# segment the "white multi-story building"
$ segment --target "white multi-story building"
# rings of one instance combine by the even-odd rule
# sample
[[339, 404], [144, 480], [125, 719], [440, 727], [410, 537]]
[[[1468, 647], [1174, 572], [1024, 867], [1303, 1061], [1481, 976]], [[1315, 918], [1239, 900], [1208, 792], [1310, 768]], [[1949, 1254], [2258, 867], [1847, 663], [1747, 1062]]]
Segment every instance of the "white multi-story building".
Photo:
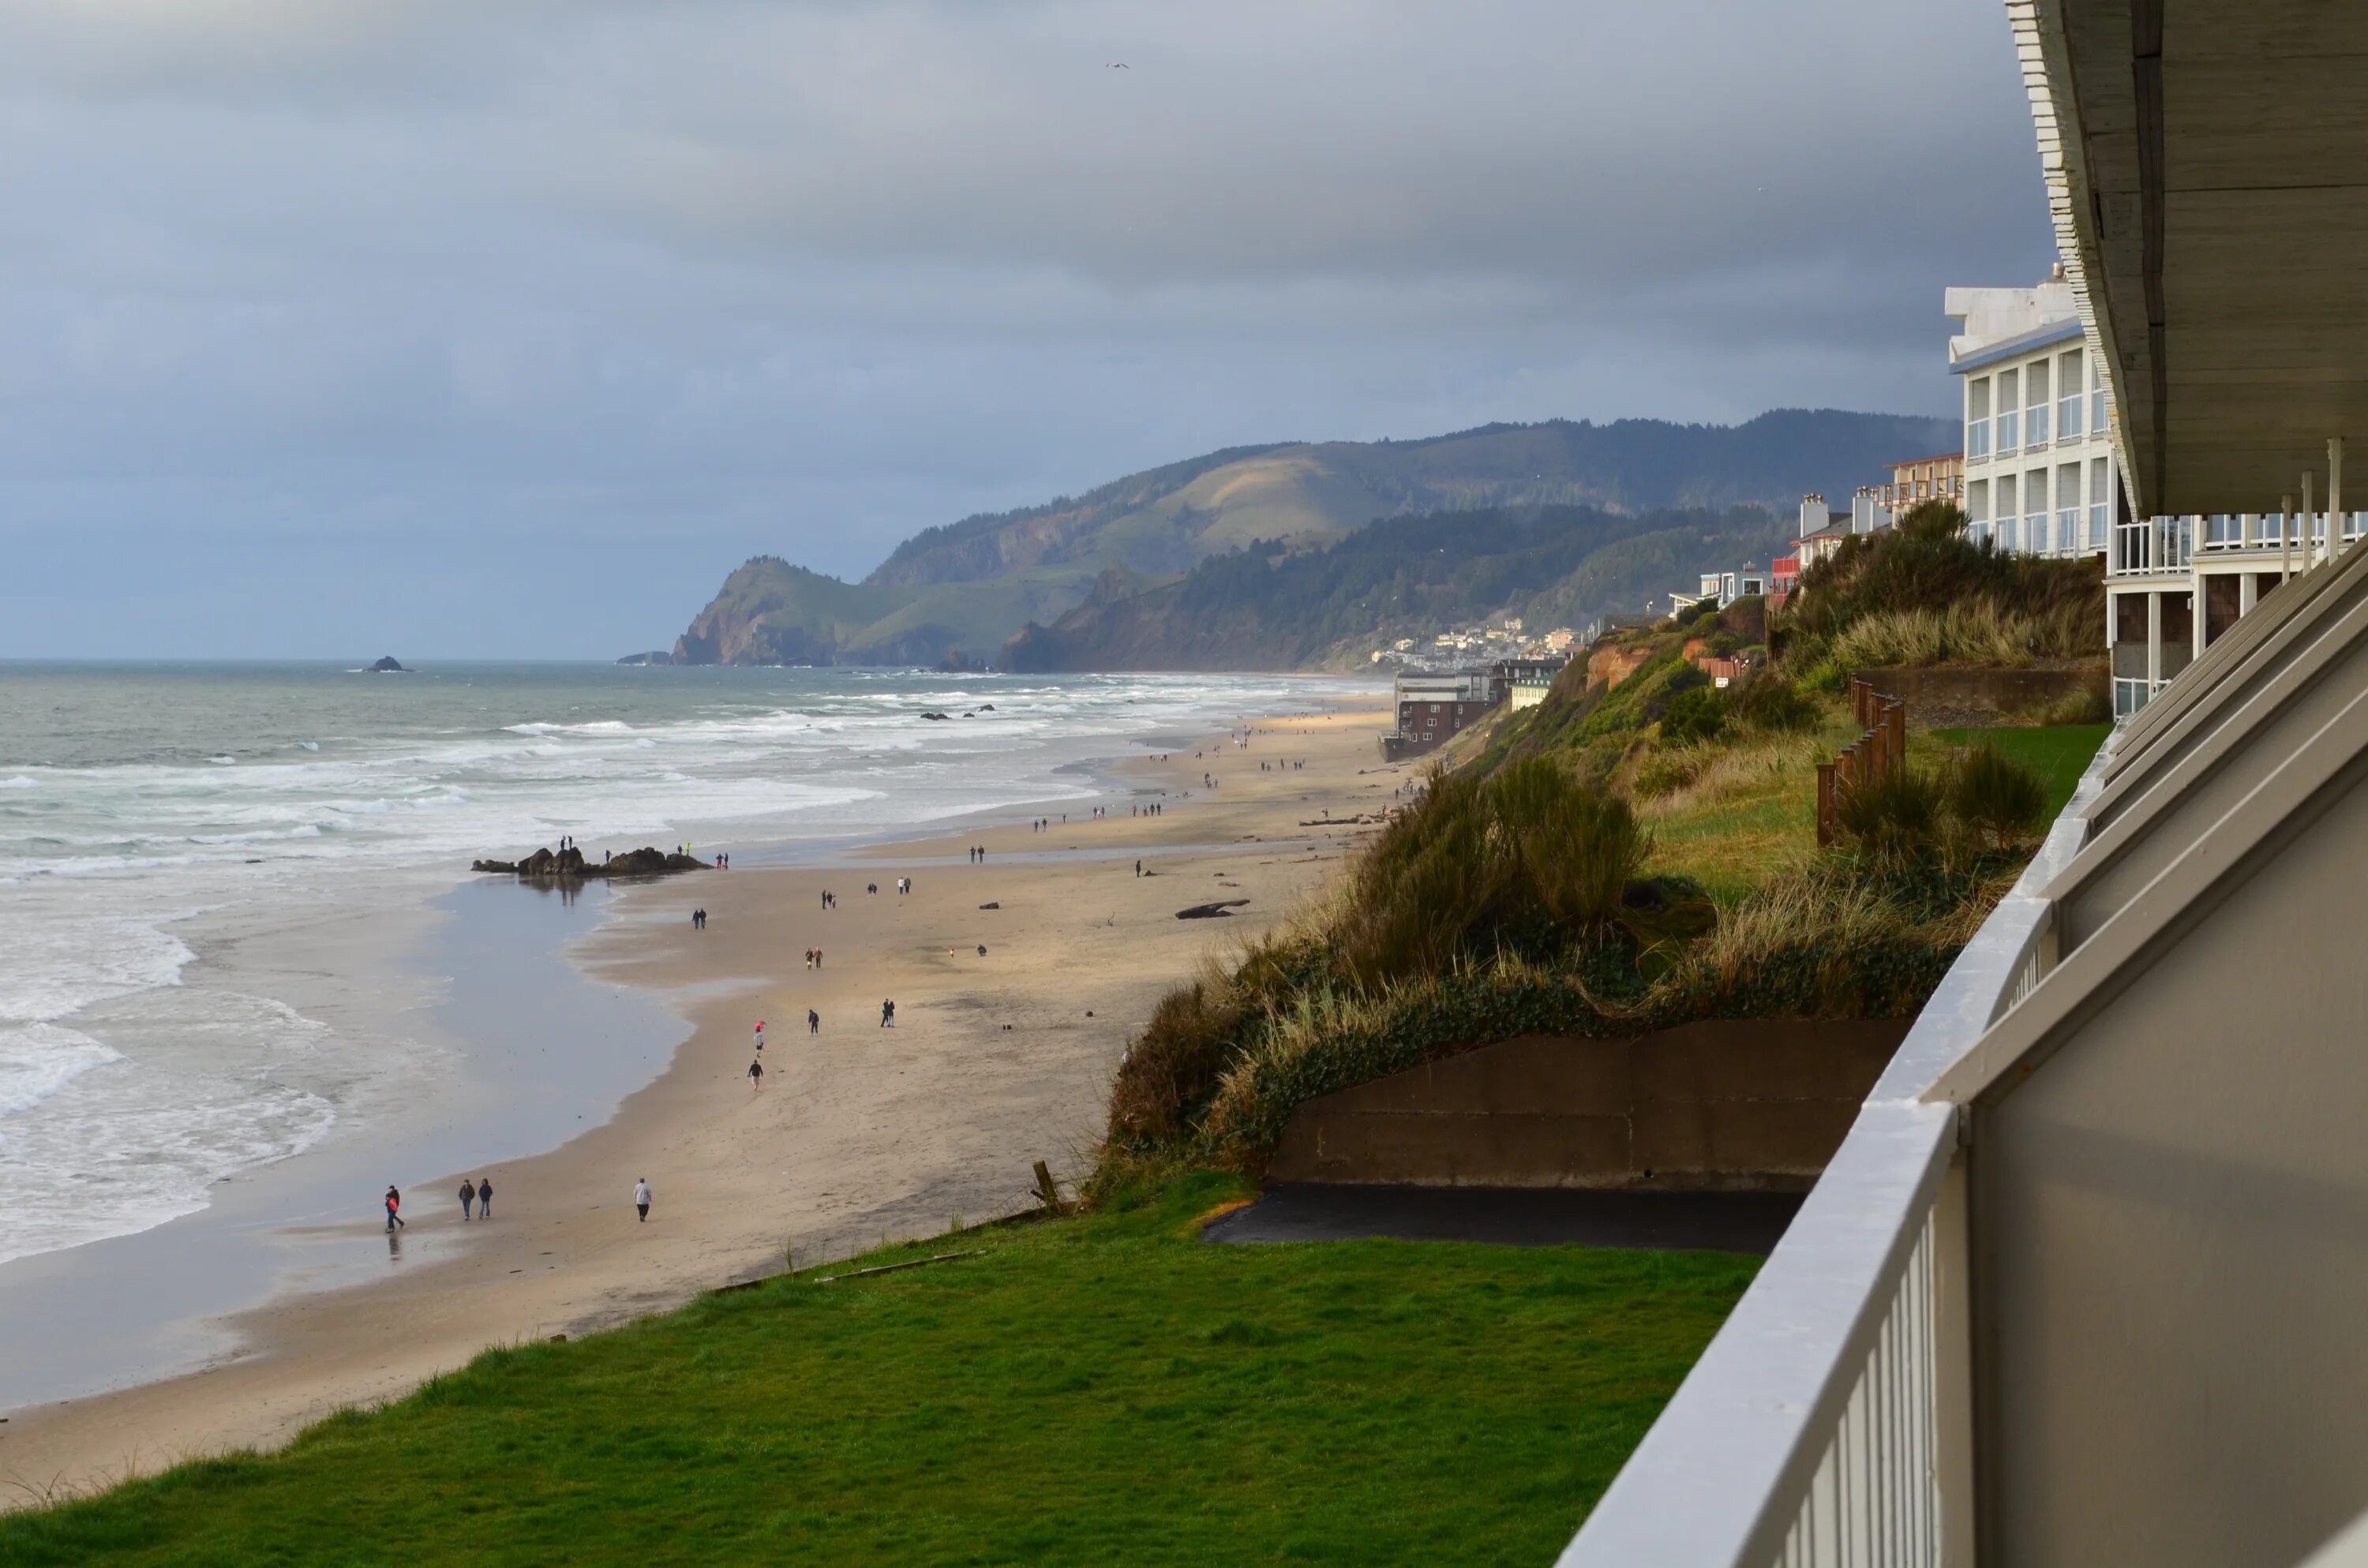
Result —
[[[2326, 554], [2327, 516], [2311, 509], [2310, 496], [2285, 496], [2280, 512], [2131, 518], [2120, 462], [2112, 447], [2108, 397], [2087, 344], [2073, 291], [2059, 269], [2056, 277], [2029, 289], [1949, 289], [1944, 310], [1962, 329], [1951, 341], [1952, 370], [1962, 379], [1965, 437], [1964, 504], [1971, 536], [1994, 540], [2000, 549], [2062, 556], [2103, 555], [2108, 599], [2106, 638], [2112, 658], [2115, 716], [2128, 717], [2287, 577]], [[2346, 512], [2340, 538], [2358, 539], [2368, 515]]]
[[1964, 424], [1964, 504], [1971, 537], [1994, 540], [2000, 550], [2064, 556], [2103, 554], [2109, 548], [2119, 482], [2102, 382], [2089, 358], [2073, 290], [2059, 277], [2028, 289], [1952, 288], [1946, 290], [1944, 312], [1960, 328], [1950, 343], [1952, 369], [1961, 379]]

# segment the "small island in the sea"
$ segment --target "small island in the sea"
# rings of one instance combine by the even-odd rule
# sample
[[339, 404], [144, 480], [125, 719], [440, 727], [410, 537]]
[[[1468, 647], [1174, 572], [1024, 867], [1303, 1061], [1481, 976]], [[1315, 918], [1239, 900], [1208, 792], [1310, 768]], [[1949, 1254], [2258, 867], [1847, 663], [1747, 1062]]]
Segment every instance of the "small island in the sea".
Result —
[[392, 655], [381, 656], [381, 657], [367, 667], [370, 673], [411, 673]]

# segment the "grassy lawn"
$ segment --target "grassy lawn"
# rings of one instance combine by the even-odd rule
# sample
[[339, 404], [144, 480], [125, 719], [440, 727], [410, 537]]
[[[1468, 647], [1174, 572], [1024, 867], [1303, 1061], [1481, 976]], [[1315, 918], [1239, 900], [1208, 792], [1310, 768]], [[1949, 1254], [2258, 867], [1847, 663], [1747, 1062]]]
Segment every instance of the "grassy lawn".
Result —
[[1721, 904], [1730, 904], [1816, 846], [1815, 775], [1813, 767], [1771, 773], [1721, 795], [1716, 801], [1649, 821], [1654, 841], [1651, 870], [1692, 877]]
[[1193, 1218], [1236, 1190], [1225, 1178], [1199, 1176], [1130, 1211], [969, 1234], [877, 1254], [864, 1264], [977, 1246], [978, 1257], [826, 1285], [806, 1272], [578, 1342], [495, 1351], [384, 1411], [330, 1419], [279, 1455], [205, 1460], [40, 1514], [0, 1515], [0, 1562], [82, 1563], [799, 1562], [1537, 1563], [1552, 1561], [1748, 1283], [1758, 1260], [1715, 1255], [1372, 1242], [1221, 1248], [1198, 1242]]
[[2113, 729], [2111, 723], [2095, 724], [1936, 730], [1931, 737], [1949, 746], [1966, 746], [1986, 743], [2008, 758], [2037, 771], [2048, 787], [2048, 819], [2059, 814], [2070, 799], [2083, 773]]

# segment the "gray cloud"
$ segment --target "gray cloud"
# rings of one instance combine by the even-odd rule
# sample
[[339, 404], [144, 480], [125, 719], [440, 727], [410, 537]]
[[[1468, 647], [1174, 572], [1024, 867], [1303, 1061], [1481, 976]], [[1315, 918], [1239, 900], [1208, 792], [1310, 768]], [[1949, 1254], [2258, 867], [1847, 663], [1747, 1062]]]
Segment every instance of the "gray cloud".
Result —
[[[1234, 440], [1424, 434], [1492, 419], [1643, 415], [1726, 420], [1782, 403], [1942, 410], [1941, 287], [2027, 278], [2051, 254], [2035, 157], [2003, 17], [1987, 4], [1678, 0], [1647, 8], [1565, 4], [319, 4], [25, 1], [0, 12], [0, 653], [341, 653], [353, 642], [480, 653], [612, 653], [670, 633], [731, 563], [759, 549], [858, 574], [913, 528], [1041, 497]], [[551, 571], [643, 586], [646, 598], [575, 615], [514, 605], [519, 580]], [[137, 617], [109, 613], [109, 596], [150, 565], [161, 574]]]

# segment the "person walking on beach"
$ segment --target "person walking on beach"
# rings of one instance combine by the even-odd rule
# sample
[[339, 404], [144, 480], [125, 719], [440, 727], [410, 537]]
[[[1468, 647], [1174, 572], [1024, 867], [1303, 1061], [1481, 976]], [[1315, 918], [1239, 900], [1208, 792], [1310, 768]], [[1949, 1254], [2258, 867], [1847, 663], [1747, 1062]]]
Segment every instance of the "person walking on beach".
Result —
[[641, 1221], [645, 1221], [653, 1197], [653, 1191], [645, 1177], [638, 1177], [632, 1197]]
[[478, 1178], [477, 1187], [478, 1207], [478, 1217], [482, 1220], [490, 1218], [491, 1187], [489, 1178]]
[[406, 1224], [400, 1215], [400, 1196], [396, 1187], [390, 1185], [385, 1194], [384, 1206], [387, 1218], [386, 1230], [391, 1233]]
[[752, 1093], [761, 1091], [762, 1079], [764, 1071], [760, 1060], [753, 1060], [746, 1073], [752, 1084]]
[[810, 1008], [808, 1015], [809, 1031], [810, 1035], [819, 1035], [819, 1013]]
[[760, 1020], [756, 1023], [754, 1030], [755, 1040], [755, 1048], [760, 1054], [764, 1047], [764, 1040], [765, 1023]]
[[880, 1027], [884, 1028], [894, 1027], [894, 1005], [893, 1000], [882, 1000]]
[[1143, 874], [1142, 862], [1139, 858], [1134, 861], [1134, 876], [1139, 879]]
[[472, 1207], [476, 1197], [476, 1191], [473, 1182], [469, 1178], [465, 1177], [459, 1190], [459, 1195], [463, 1211], [464, 1223], [471, 1219]]

